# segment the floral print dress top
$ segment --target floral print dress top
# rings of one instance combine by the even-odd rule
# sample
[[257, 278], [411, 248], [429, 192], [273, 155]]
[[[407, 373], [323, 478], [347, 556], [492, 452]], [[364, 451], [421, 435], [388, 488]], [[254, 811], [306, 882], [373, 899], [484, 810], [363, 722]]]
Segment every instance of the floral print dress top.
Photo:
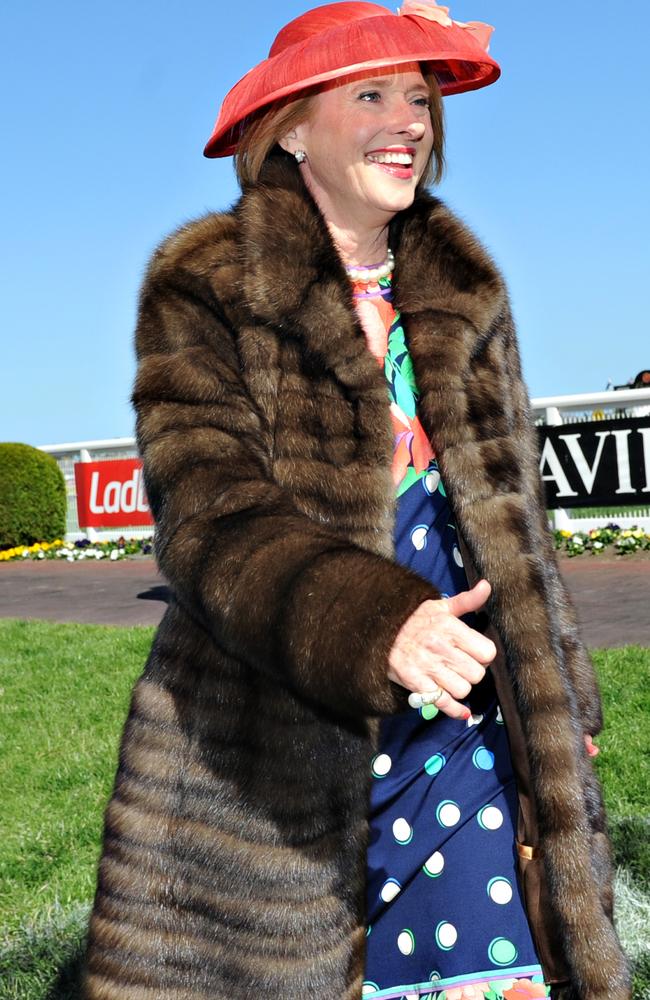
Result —
[[[517, 798], [505, 729], [489, 672], [464, 702], [473, 714], [468, 721], [449, 718], [432, 706], [409, 710], [382, 720], [378, 752], [373, 759], [367, 882], [367, 955], [362, 1000], [458, 1000], [471, 996], [484, 1000], [525, 1000], [549, 995], [531, 937], [517, 881], [515, 842]], [[430, 581], [445, 597], [468, 588], [455, 528], [435, 456], [417, 414], [418, 393], [403, 326], [393, 306], [390, 277], [370, 285], [353, 283], [353, 293], [369, 346], [386, 375], [394, 433], [393, 478], [398, 499], [395, 529], [396, 560]]]

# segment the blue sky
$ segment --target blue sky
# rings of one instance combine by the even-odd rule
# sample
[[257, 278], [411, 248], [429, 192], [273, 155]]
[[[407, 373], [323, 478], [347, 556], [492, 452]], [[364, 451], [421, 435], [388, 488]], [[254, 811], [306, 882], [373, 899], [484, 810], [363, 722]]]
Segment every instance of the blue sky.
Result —
[[[139, 283], [150, 251], [169, 230], [199, 214], [228, 207], [238, 194], [230, 160], [208, 160], [201, 156], [224, 94], [242, 74], [265, 55], [277, 29], [305, 8], [299, 1], [222, 3], [199, 0], [115, 0], [110, 4], [16, 0], [3, 5], [0, 24], [3, 39], [0, 179], [3, 195], [0, 272], [2, 287], [2, 379], [0, 439], [39, 444], [129, 435], [134, 431], [129, 399], [134, 370], [132, 336]], [[480, 19], [496, 25], [491, 51], [503, 67], [500, 82], [484, 91], [447, 98], [448, 172], [438, 192], [471, 225], [496, 258], [510, 285], [528, 386], [533, 396], [601, 390], [609, 378], [620, 384], [650, 364], [647, 293], [650, 277], [650, 132], [649, 95], [650, 6], [647, 2], [538, 4], [512, 0], [457, 0], [450, 12], [458, 20]]]

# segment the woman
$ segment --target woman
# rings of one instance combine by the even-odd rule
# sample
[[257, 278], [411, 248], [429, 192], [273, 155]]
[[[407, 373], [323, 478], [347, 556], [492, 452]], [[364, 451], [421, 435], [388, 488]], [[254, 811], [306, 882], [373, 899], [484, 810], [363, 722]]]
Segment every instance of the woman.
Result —
[[157, 521], [157, 556], [174, 594], [133, 697], [106, 827], [89, 947], [85, 995], [98, 1000], [381, 997], [512, 998], [564, 995], [590, 1000], [629, 998], [626, 967], [611, 922], [611, 875], [600, 794], [586, 750], [601, 724], [598, 691], [552, 554], [537, 468], [537, 453], [503, 279], [484, 250], [442, 203], [422, 190], [443, 166], [442, 95], [495, 81], [500, 70], [486, 51], [489, 27], [452, 23], [446, 9], [424, 0], [394, 14], [372, 3], [334, 3], [308, 12], [281, 30], [269, 55], [228, 94], [206, 154], [235, 155], [244, 196], [230, 213], [208, 215], [173, 234], [154, 255], [142, 291], [137, 336], [139, 368], [134, 397], [149, 500]]

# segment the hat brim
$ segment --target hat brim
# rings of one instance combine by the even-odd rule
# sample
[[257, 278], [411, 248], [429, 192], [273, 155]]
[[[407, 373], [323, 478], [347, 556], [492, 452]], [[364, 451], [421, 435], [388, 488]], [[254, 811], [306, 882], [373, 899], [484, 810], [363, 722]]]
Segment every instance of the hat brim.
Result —
[[309, 90], [342, 76], [412, 62], [429, 65], [437, 77], [442, 95], [475, 90], [493, 83], [500, 75], [500, 66], [467, 32], [455, 25], [444, 26], [425, 18], [413, 15], [395, 15], [388, 13], [337, 26], [322, 36], [308, 39], [259, 64], [242, 78], [226, 96], [212, 134], [204, 150], [205, 157], [214, 158], [235, 154], [245, 121], [252, 115], [274, 102], [289, 97], [296, 97]]

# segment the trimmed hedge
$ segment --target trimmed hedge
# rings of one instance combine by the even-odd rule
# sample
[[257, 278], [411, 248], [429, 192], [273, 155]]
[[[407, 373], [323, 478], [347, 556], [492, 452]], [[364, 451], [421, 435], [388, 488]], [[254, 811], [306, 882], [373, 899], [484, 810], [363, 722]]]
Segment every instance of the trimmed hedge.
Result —
[[46, 541], [52, 541], [63, 536], [66, 522], [66, 491], [64, 477], [53, 457], [31, 446], [18, 443], [0, 443], [0, 549]]

